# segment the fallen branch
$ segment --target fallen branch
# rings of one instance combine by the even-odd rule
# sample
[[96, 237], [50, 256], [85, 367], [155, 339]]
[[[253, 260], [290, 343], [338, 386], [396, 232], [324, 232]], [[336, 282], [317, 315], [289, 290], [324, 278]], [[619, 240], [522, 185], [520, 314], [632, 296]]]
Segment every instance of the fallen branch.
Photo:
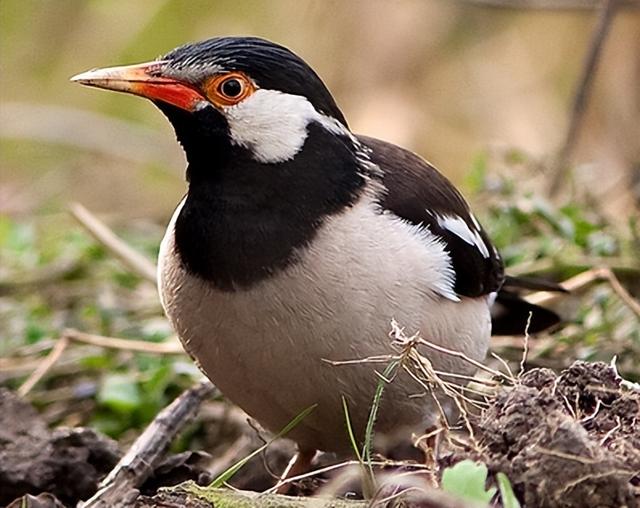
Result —
[[138, 488], [149, 476], [160, 461], [173, 439], [196, 414], [203, 400], [213, 394], [217, 390], [208, 380], [201, 382], [183, 393], [158, 414], [108, 476], [103, 480], [97, 493], [89, 500], [78, 505], [79, 508], [114, 508], [130, 506], [138, 495]]
[[73, 216], [96, 240], [117, 257], [127, 266], [137, 274], [149, 281], [155, 284], [157, 279], [155, 264], [121, 240], [113, 231], [82, 205], [78, 203], [71, 204], [71, 212]]

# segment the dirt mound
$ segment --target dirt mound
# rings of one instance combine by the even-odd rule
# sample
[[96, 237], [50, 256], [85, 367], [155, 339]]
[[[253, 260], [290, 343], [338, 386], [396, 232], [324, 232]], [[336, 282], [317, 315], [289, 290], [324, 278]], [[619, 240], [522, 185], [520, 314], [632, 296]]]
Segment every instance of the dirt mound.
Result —
[[[44, 507], [73, 506], [80, 500], [88, 498], [96, 492], [99, 483], [116, 464], [122, 455], [115, 441], [90, 428], [63, 428], [49, 429], [45, 422], [33, 407], [9, 390], [0, 389], [0, 506], [6, 506], [13, 500], [10, 507]], [[212, 480], [205, 469], [210, 457], [203, 452], [186, 452], [167, 456], [158, 466], [140, 489], [142, 493], [154, 493], [158, 487], [174, 485], [187, 480], [194, 480], [204, 484]]]
[[622, 388], [620, 379], [611, 367], [602, 363], [577, 362], [558, 375], [547, 369], [535, 369], [523, 375], [514, 388], [497, 396], [483, 416], [479, 426], [479, 433], [486, 450], [485, 460], [492, 470], [506, 472], [524, 506], [539, 507], [640, 507], [640, 393]]
[[21, 400], [14, 393], [3, 389], [0, 393], [0, 506], [4, 506], [14, 499], [27, 493], [34, 494], [49, 492], [69, 505], [79, 499], [86, 498], [95, 492], [98, 482], [116, 463], [120, 455], [116, 442], [90, 429], [84, 428], [75, 429], [61, 428], [50, 431], [43, 420], [31, 405]]

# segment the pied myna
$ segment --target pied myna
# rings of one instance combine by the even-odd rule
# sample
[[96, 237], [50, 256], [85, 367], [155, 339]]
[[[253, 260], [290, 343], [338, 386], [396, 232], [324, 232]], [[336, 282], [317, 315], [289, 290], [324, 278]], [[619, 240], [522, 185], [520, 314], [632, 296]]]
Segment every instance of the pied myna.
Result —
[[[533, 314], [528, 330], [534, 332], [558, 322], [554, 313], [526, 303], [505, 288], [519, 281], [505, 277], [501, 257], [456, 188], [421, 157], [387, 142], [353, 133], [322, 80], [303, 60], [284, 47], [262, 39], [250, 37], [221, 37], [182, 46], [151, 63], [93, 70], [71, 78], [82, 84], [139, 95], [151, 99], [170, 121], [186, 154], [188, 190], [172, 217], [160, 249], [158, 278], [161, 302], [184, 347], [222, 392], [267, 428], [278, 432], [307, 407], [318, 406], [288, 434], [299, 446], [301, 462], [318, 450], [343, 453], [351, 451], [341, 397], [347, 399], [352, 425], [361, 438], [379, 379], [380, 365], [364, 362], [337, 365], [330, 363], [391, 354], [390, 323], [395, 320], [410, 333], [420, 331], [421, 337], [478, 361], [484, 360], [492, 330], [491, 306], [500, 306], [500, 317], [493, 323], [494, 333], [523, 333], [530, 310]], [[440, 416], [434, 401], [409, 375], [401, 374], [386, 386], [376, 422], [377, 432], [424, 431]], [[455, 356], [424, 350], [436, 370], [459, 375], [473, 375], [473, 365]]]

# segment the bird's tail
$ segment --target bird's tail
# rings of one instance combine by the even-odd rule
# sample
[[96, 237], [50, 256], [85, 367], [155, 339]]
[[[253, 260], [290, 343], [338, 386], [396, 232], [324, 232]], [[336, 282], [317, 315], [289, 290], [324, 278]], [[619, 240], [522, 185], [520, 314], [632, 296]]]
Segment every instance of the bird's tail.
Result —
[[504, 285], [499, 291], [491, 310], [492, 324], [492, 335], [522, 335], [526, 331], [531, 334], [543, 331], [559, 324], [561, 319], [555, 312], [540, 306], [528, 302], [519, 296], [518, 290], [523, 289], [562, 292], [568, 292], [563, 287], [556, 283], [530, 278], [507, 276]]

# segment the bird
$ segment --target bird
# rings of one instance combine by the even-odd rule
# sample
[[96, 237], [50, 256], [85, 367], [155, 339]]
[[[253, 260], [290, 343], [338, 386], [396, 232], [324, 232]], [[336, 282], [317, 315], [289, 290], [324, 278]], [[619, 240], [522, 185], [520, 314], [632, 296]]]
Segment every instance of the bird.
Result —
[[[258, 37], [226, 36], [185, 44], [148, 63], [89, 70], [70, 79], [80, 84], [137, 95], [151, 100], [170, 122], [186, 156], [187, 191], [172, 216], [159, 250], [158, 281], [161, 303], [184, 348], [222, 393], [270, 431], [278, 432], [307, 408], [314, 408], [287, 435], [297, 443], [298, 452], [288, 471], [301, 471], [319, 450], [348, 455], [352, 451], [343, 404], [345, 400], [354, 433], [362, 439], [380, 377], [380, 364], [360, 360], [392, 354], [391, 321], [437, 345], [482, 363], [492, 334], [521, 334], [528, 323], [531, 334], [557, 324], [556, 313], [527, 303], [518, 294], [519, 288], [548, 289], [552, 284], [506, 276], [502, 257], [460, 193], [444, 175], [417, 154], [391, 143], [353, 132], [325, 83], [305, 61], [286, 47]], [[401, 372], [385, 385], [375, 424], [376, 432], [387, 434], [422, 431], [435, 425], [439, 416], [435, 401], [411, 376]], [[462, 357], [424, 348], [420, 350], [437, 371], [470, 377], [477, 368]]]

